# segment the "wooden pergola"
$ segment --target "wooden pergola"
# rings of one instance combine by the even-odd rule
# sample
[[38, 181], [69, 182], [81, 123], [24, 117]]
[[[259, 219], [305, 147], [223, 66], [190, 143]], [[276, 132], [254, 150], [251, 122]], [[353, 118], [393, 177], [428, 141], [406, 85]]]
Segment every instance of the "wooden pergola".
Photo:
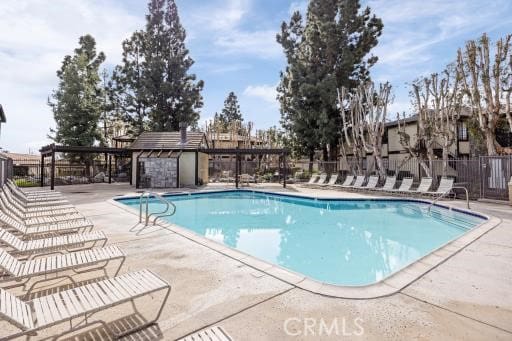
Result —
[[[40, 186], [44, 188], [44, 177], [45, 157], [51, 157], [50, 174], [50, 184], [51, 190], [54, 190], [55, 184], [55, 165], [56, 167], [55, 153], [61, 152], [65, 153], [92, 154], [104, 154], [107, 162], [108, 162], [108, 182], [111, 183], [112, 177], [112, 160], [111, 156], [114, 155], [125, 156], [130, 155], [130, 151], [123, 148], [100, 147], [90, 146], [92, 147], [84, 146], [64, 146], [52, 144], [40, 148], [41, 158], [41, 173]], [[108, 154], [108, 160], [106, 159]]]
[[288, 149], [274, 148], [205, 148], [198, 151], [209, 154], [228, 155], [234, 155], [236, 159], [235, 170], [235, 182], [236, 188], [239, 188], [239, 178], [241, 167], [241, 155], [280, 155], [283, 159], [283, 188], [286, 188], [286, 177], [287, 175], [286, 158], [289, 153]]

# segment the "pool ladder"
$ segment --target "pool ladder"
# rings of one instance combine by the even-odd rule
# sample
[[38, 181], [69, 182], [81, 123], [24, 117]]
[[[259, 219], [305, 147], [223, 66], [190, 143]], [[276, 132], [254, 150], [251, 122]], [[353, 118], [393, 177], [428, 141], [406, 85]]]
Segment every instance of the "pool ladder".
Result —
[[465, 191], [466, 199], [466, 205], [468, 210], [470, 209], [469, 196], [469, 194], [467, 188], [460, 186], [453, 186], [452, 188], [443, 193], [438, 197], [434, 199], [431, 203], [428, 208], [428, 212], [430, 213], [432, 207], [440, 200], [447, 195], [453, 191], [453, 189], [462, 189]]
[[[153, 220], [153, 226], [159, 218], [168, 217], [173, 216], [176, 212], [176, 208], [175, 204], [159, 195], [158, 193], [146, 191], [141, 194], [139, 201], [139, 223], [143, 223], [143, 203], [145, 198], [145, 216], [144, 221], [145, 225], [143, 225], [148, 227], [151, 216], [155, 216]], [[161, 212], [157, 212], [149, 213], [149, 199], [153, 197], [157, 199], [166, 205], [166, 209]], [[170, 210], [172, 207], [172, 211]]]

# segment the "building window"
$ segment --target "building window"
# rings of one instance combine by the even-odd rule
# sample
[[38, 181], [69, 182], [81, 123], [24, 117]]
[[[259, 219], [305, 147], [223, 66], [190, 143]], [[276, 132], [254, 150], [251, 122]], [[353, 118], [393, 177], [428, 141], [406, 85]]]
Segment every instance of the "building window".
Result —
[[461, 141], [468, 141], [468, 131], [466, 122], [458, 122], [458, 140]]

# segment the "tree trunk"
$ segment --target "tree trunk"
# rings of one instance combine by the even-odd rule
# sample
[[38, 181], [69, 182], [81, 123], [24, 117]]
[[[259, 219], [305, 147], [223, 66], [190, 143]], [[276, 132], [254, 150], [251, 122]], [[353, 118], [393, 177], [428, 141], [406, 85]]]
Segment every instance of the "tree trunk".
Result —
[[427, 177], [432, 177], [432, 173], [431, 169], [423, 159], [419, 158], [418, 159], [420, 165], [423, 169]]
[[442, 177], [446, 177], [447, 176], [448, 166], [448, 154], [449, 156], [448, 146], [444, 145], [442, 151], [443, 166], [442, 169]]
[[486, 129], [485, 134], [486, 142], [487, 152], [489, 156], [497, 155], [498, 154], [497, 152], [495, 142], [496, 144], [496, 136], [495, 132], [491, 129]]
[[380, 149], [377, 145], [377, 147], [373, 149], [373, 153], [375, 161], [378, 174], [380, 178], [380, 179], [384, 179], [386, 176], [386, 169], [385, 169], [381, 153]]
[[312, 174], [313, 172], [313, 165], [314, 155], [314, 151], [310, 151], [309, 156], [309, 174]]

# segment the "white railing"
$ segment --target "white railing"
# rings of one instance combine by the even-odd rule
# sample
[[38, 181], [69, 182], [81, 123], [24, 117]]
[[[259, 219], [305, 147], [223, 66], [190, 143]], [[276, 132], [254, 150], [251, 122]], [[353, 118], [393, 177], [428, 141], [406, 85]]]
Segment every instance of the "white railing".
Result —
[[453, 191], [453, 189], [462, 189], [465, 191], [466, 197], [466, 203], [467, 209], [470, 209], [469, 198], [469, 194], [467, 188], [460, 186], [455, 186], [440, 195], [439, 197], [435, 198], [429, 206], [428, 208], [428, 212], [430, 212], [432, 207], [433, 206], [441, 199]]
[[[145, 198], [145, 216], [144, 220], [145, 226], [148, 226], [151, 216], [156, 216], [153, 220], [153, 226], [159, 218], [168, 217], [173, 216], [176, 212], [176, 208], [175, 204], [159, 195], [158, 193], [146, 191], [146, 192], [142, 193], [140, 197], [139, 204], [139, 223], [142, 223], [143, 219], [143, 202]], [[157, 212], [149, 213], [149, 200], [152, 196], [166, 205], [165, 209], [161, 212]], [[172, 211], [170, 210], [172, 207]]]

